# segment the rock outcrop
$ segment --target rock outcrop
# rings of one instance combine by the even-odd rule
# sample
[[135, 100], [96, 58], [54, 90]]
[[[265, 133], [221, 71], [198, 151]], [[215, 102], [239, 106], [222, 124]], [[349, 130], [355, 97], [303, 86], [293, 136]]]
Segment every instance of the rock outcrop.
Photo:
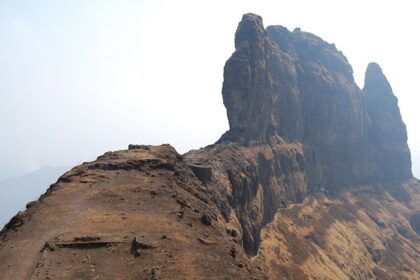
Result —
[[226, 63], [223, 88], [223, 98], [227, 111], [230, 129], [217, 143], [233, 142], [248, 145], [273, 142], [278, 137], [289, 143], [296, 142], [303, 144], [308, 188], [312, 190], [323, 188], [329, 189], [339, 186], [393, 180], [404, 180], [411, 177], [411, 164], [405, 127], [402, 121], [397, 102], [387, 81], [379, 67], [375, 64], [370, 65], [366, 74], [366, 86], [362, 92], [354, 81], [351, 67], [344, 55], [333, 45], [312, 34], [298, 30], [291, 32], [280, 26], [270, 26], [265, 31], [261, 17], [253, 14], [246, 14], [239, 25], [235, 40], [236, 51]]
[[64, 175], [36, 202], [12, 219], [0, 234], [0, 279], [177, 279], [419, 279], [420, 270], [417, 266], [420, 253], [419, 223], [420, 203], [420, 183], [412, 177], [406, 129], [391, 87], [377, 64], [370, 64], [366, 74], [365, 88], [361, 90], [354, 81], [351, 67], [344, 55], [333, 45], [312, 34], [297, 29], [292, 32], [281, 26], [264, 27], [261, 17], [246, 13], [239, 24], [235, 37], [235, 51], [226, 63], [224, 70], [223, 101], [226, 107], [230, 129], [213, 145], [181, 155], [168, 145], [156, 146], [130, 145], [128, 150], [106, 153], [95, 161], [76, 167]]
[[[246, 13], [240, 23], [235, 38], [235, 51], [226, 64], [224, 71], [223, 100], [226, 107], [230, 128], [218, 142], [218, 146], [204, 151], [223, 149], [223, 144], [230, 143], [241, 144], [241, 149], [234, 165], [229, 163], [229, 157], [207, 157], [216, 170], [224, 165], [223, 177], [232, 184], [232, 196], [241, 201], [240, 205], [246, 205], [245, 210], [239, 209], [244, 235], [244, 247], [249, 254], [256, 254], [259, 246], [259, 231], [286, 202], [299, 202], [306, 194], [319, 191], [334, 192], [347, 186], [385, 182], [401, 182], [412, 177], [410, 156], [405, 126], [402, 121], [397, 102], [385, 77], [378, 66], [371, 64], [366, 74], [366, 86], [362, 92], [354, 81], [351, 67], [344, 55], [333, 45], [312, 34], [298, 30], [291, 32], [281, 26], [270, 26], [265, 30], [260, 16]], [[228, 209], [233, 204], [223, 203], [222, 209]], [[194, 158], [197, 152], [190, 152], [186, 158]], [[241, 170], [233, 174], [246, 174], [239, 176], [232, 175], [232, 170]], [[243, 189], [250, 195], [243, 195]], [[269, 154], [262, 152], [270, 149]], [[258, 207], [250, 206], [258, 203]]]
[[286, 208], [288, 204], [302, 202], [307, 193], [302, 146], [300, 144], [272, 143], [246, 147], [236, 144], [218, 145], [200, 150], [187, 153], [184, 160], [190, 163], [203, 164], [212, 167], [213, 179], [206, 184], [213, 201], [218, 207], [226, 220], [235, 224], [236, 231], [240, 233], [240, 241], [246, 252], [250, 255], [257, 254], [260, 242], [260, 232], [263, 226], [272, 221], [275, 214], [279, 209]]
[[412, 177], [410, 152], [407, 143], [407, 133], [405, 124], [403, 122], [398, 105], [398, 101], [393, 92], [390, 85], [379, 66], [375, 63], [371, 63], [366, 72], [365, 85], [363, 90], [365, 97], [367, 110], [371, 121], [368, 132], [369, 143], [376, 148], [376, 153], [374, 156], [377, 160], [377, 167], [376, 180], [388, 181], [399, 179], [403, 179]]

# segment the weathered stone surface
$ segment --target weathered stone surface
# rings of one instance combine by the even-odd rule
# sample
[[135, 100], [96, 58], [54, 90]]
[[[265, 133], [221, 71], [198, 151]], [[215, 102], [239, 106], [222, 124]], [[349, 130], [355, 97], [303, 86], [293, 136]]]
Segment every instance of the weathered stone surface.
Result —
[[415, 213], [410, 219], [410, 223], [413, 230], [419, 235], [420, 235], [420, 213]]
[[238, 27], [235, 40], [236, 50], [225, 66], [223, 90], [223, 98], [227, 111], [230, 128], [217, 143], [227, 143], [232, 142], [248, 145], [265, 143], [269, 144], [279, 138], [288, 143], [299, 142], [303, 145], [305, 167], [308, 189], [315, 190], [322, 188], [327, 189], [348, 185], [394, 180], [401, 181], [411, 177], [411, 163], [407, 142], [405, 126], [401, 119], [396, 98], [377, 64], [371, 64], [368, 69], [364, 91], [360, 90], [354, 81], [351, 67], [344, 55], [333, 45], [312, 34], [298, 30], [291, 32], [281, 26], [270, 26], [265, 31], [261, 18], [253, 14], [245, 14]]
[[247, 147], [236, 144], [219, 145], [187, 153], [184, 158], [188, 162], [200, 162], [205, 165], [212, 166], [213, 174], [213, 181], [206, 184], [214, 202], [228, 221], [232, 221], [232, 216], [237, 225], [242, 237], [241, 242], [247, 253], [254, 256], [258, 251], [260, 240], [260, 229], [272, 220], [277, 210], [285, 207], [286, 202], [295, 203], [301, 202], [307, 193], [304, 171], [303, 152], [301, 145], [281, 143], [273, 143]]
[[76, 167], [59, 178], [40, 199], [10, 221], [0, 233], [0, 279], [146, 279], [375, 279], [419, 279], [418, 255], [419, 245], [420, 182], [412, 177], [406, 130], [399, 111], [397, 100], [379, 66], [375, 64], [369, 65], [363, 92], [354, 82], [351, 67], [342, 53], [333, 45], [312, 34], [297, 29], [292, 32], [281, 26], [264, 27], [261, 17], [246, 13], [239, 24], [235, 39], [235, 51], [224, 68], [223, 101], [226, 107], [230, 128], [216, 144], [180, 155], [169, 145], [156, 146], [130, 145], [128, 150], [106, 153], [95, 161]]
[[379, 65], [375, 63], [370, 63], [366, 72], [364, 91], [367, 109], [371, 121], [368, 133], [369, 142], [375, 149], [375, 157], [377, 160], [377, 178], [384, 181], [394, 180], [400, 178], [408, 178], [412, 177], [410, 152], [407, 143], [407, 134], [406, 127], [402, 120], [396, 96], [394, 95], [391, 87]]
[[[173, 148], [167, 145], [105, 153], [95, 161], [78, 166], [63, 175], [60, 181], [32, 207], [17, 215], [0, 233], [0, 279], [132, 279], [221, 279], [226, 276], [236, 279], [264, 279], [264, 273], [253, 266], [245, 253], [227, 232], [236, 226], [227, 223], [212, 200], [205, 185], [194, 176], [190, 168]], [[237, 248], [234, 260], [243, 263], [249, 270], [237, 266], [229, 252], [235, 244]], [[159, 267], [159, 273], [153, 272], [155, 267]], [[182, 211], [182, 219], [177, 215]]]
[[204, 183], [210, 182], [212, 178], [212, 170], [210, 166], [206, 166], [196, 165], [190, 164], [189, 166], [192, 170], [193, 172], [200, 181]]

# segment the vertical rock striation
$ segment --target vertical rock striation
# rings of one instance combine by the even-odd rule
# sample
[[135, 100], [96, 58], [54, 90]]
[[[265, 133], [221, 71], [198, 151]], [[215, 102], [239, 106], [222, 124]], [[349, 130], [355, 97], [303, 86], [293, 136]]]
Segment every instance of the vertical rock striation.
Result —
[[412, 177], [406, 128], [402, 120], [397, 101], [386, 78], [377, 64], [369, 64], [363, 91], [354, 82], [352, 69], [345, 56], [333, 45], [312, 34], [297, 29], [292, 32], [281, 26], [264, 27], [261, 16], [246, 13], [239, 24], [235, 38], [235, 51], [226, 63], [224, 70], [223, 101], [226, 107], [230, 128], [216, 144], [180, 155], [169, 145], [156, 146], [130, 145], [128, 150], [106, 153], [95, 161], [78, 166], [65, 174], [36, 202], [29, 203], [25, 211], [18, 213], [0, 232], [0, 279], [77, 279], [83, 276], [92, 279], [151, 279], [338, 279], [419, 279], [418, 256], [420, 240], [420, 182]]
[[245, 14], [238, 27], [235, 39], [236, 50], [225, 66], [223, 90], [223, 100], [226, 107], [230, 128], [217, 143], [233, 142], [248, 145], [263, 143], [272, 143], [280, 138], [289, 143], [298, 142], [303, 144], [308, 188], [314, 190], [321, 188], [331, 189], [335, 187], [385, 180], [403, 180], [411, 177], [411, 167], [405, 126], [402, 121], [397, 102], [387, 81], [379, 67], [375, 63], [369, 66], [366, 77], [366, 85], [363, 91], [354, 82], [352, 68], [343, 54], [333, 45], [312, 34], [298, 30], [291, 32], [281, 26], [270, 26], [265, 30], [260, 16], [252, 14]]
[[[222, 95], [227, 112], [230, 129], [220, 139], [215, 147], [217, 156], [209, 156], [209, 148], [200, 153], [193, 151], [186, 156], [193, 162], [202, 162], [212, 167], [220, 174], [213, 186], [215, 201], [228, 217], [230, 210], [234, 210], [242, 228], [244, 248], [251, 256], [258, 251], [260, 229], [272, 219], [276, 211], [285, 204], [301, 201], [309, 193], [318, 191], [335, 192], [344, 187], [383, 182], [401, 182], [412, 177], [410, 157], [405, 126], [401, 118], [396, 98], [380, 68], [375, 64], [370, 64], [366, 74], [366, 84], [363, 91], [355, 84], [352, 68], [345, 57], [335, 46], [314, 35], [297, 29], [292, 32], [281, 26], [270, 26], [265, 30], [261, 16], [245, 13], [235, 35], [235, 51], [225, 64]], [[225, 152], [229, 144], [239, 147], [234, 154]], [[234, 163], [230, 159], [231, 155], [235, 157]]]
[[371, 122], [368, 133], [369, 144], [376, 147], [377, 170], [378, 178], [387, 181], [393, 181], [400, 178], [408, 178], [412, 177], [410, 152], [407, 143], [407, 133], [405, 124], [403, 123], [398, 104], [398, 100], [394, 94], [390, 85], [383, 73], [379, 65], [375, 63], [371, 63], [367, 68], [365, 82], [364, 91], [367, 109]]

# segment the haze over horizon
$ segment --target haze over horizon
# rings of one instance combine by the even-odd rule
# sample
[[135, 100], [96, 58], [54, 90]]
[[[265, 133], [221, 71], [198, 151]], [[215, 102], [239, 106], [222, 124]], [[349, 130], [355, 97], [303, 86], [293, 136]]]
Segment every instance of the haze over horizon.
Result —
[[407, 126], [412, 157], [414, 175], [420, 176], [420, 132], [418, 128], [418, 98], [417, 67], [420, 63], [420, 44], [415, 35], [420, 24], [415, 3], [373, 1], [367, 2], [353, 1], [348, 4], [330, 1], [296, 1], [281, 4], [277, 1], [228, 1], [208, 1], [204, 2], [190, 1], [67, 1], [17, 1], [0, 3], [0, 97], [0, 128], [3, 133], [0, 143], [0, 179], [26, 173], [46, 165], [69, 166], [93, 159], [109, 150], [125, 149], [129, 143], [153, 144], [170, 143], [181, 153], [213, 143], [229, 128], [221, 93], [224, 63], [234, 50], [233, 36], [243, 13], [251, 12], [262, 15], [265, 25], [280, 24], [292, 30], [296, 27], [315, 34], [336, 45], [350, 61], [359, 87], [363, 87], [364, 72], [369, 62], [374, 61], [380, 64], [398, 98], [403, 118]]

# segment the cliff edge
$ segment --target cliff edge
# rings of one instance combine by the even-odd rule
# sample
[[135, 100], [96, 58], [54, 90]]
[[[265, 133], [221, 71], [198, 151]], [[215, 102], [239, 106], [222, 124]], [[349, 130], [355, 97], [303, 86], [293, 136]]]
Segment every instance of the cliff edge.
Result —
[[230, 128], [215, 144], [180, 155], [169, 145], [156, 146], [130, 145], [128, 150], [106, 153], [95, 161], [83, 164], [64, 174], [38, 201], [29, 203], [26, 210], [17, 214], [0, 233], [0, 279], [418, 279], [420, 274], [418, 266], [420, 255], [420, 182], [412, 176], [406, 128], [402, 120], [397, 99], [379, 65], [372, 63], [367, 68], [364, 88], [360, 89], [354, 81], [352, 69], [345, 56], [333, 45], [312, 34], [297, 29], [292, 32], [281, 26], [264, 27], [261, 16], [245, 13], [235, 34], [235, 51], [225, 64], [222, 94]]

